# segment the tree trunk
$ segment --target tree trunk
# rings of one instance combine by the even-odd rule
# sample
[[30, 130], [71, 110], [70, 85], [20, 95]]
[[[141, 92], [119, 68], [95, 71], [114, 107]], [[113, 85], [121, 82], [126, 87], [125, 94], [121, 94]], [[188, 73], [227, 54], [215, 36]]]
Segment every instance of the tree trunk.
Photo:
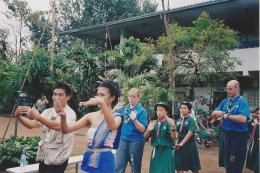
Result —
[[189, 101], [194, 101], [195, 99], [194, 86], [191, 86], [189, 90]]
[[170, 90], [173, 91], [175, 90], [175, 78], [174, 63], [174, 59], [173, 44], [169, 36], [169, 29], [168, 27], [169, 23], [166, 17], [165, 7], [164, 4], [164, 0], [162, 0], [163, 16], [165, 29], [167, 42], [169, 51], [168, 53], [167, 62], [167, 68], [169, 79], [170, 86]]

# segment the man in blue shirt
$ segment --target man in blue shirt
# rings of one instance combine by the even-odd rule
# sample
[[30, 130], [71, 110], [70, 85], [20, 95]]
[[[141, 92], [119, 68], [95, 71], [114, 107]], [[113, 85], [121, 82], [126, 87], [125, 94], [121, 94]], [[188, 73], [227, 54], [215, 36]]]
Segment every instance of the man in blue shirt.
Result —
[[226, 88], [228, 97], [222, 101], [212, 114], [212, 117], [216, 119], [222, 117], [222, 126], [224, 130], [224, 160], [226, 171], [228, 173], [242, 173], [243, 168], [246, 157], [247, 146], [248, 130], [246, 122], [249, 118], [250, 114], [248, 102], [239, 94], [240, 87], [239, 86], [239, 82], [235, 80], [230, 80], [227, 84]]
[[[148, 125], [147, 115], [146, 111], [138, 102], [140, 99], [140, 90], [137, 88], [131, 88], [128, 93], [128, 98], [129, 104], [128, 104], [117, 110], [123, 117], [122, 127], [121, 132], [121, 137], [120, 141], [119, 146], [116, 153], [116, 173], [124, 173], [128, 162], [130, 163], [131, 168], [132, 172], [137, 173], [141, 173], [142, 159], [143, 155], [144, 143], [145, 143], [143, 135]], [[116, 109], [118, 108], [113, 108]]]

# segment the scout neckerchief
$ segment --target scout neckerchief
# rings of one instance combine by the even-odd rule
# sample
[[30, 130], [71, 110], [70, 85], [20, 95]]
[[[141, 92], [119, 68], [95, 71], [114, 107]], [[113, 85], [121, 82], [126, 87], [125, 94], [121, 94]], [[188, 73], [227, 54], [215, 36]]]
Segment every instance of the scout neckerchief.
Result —
[[[108, 135], [110, 130], [107, 126], [105, 119], [104, 119], [99, 126], [96, 131], [94, 135], [91, 147], [91, 149], [102, 148], [105, 140]], [[88, 166], [96, 168], [100, 167], [99, 166], [100, 160], [100, 156], [101, 152], [92, 152], [90, 156], [88, 162]], [[113, 114], [113, 117], [117, 116], [119, 114]]]
[[184, 124], [184, 120], [190, 116], [190, 114], [189, 114], [185, 116], [182, 116], [181, 118], [182, 120], [181, 121], [180, 132], [181, 132]]
[[[229, 98], [226, 104], [227, 104], [227, 114], [229, 114], [230, 115], [233, 110], [238, 104], [242, 97], [243, 96], [239, 96], [239, 98], [235, 105], [232, 107], [233, 100], [232, 102], [232, 97], [229, 97]], [[221, 128], [223, 124], [224, 119], [222, 117], [220, 124], [219, 123], [219, 128]]]
[[[130, 115], [132, 111], [136, 111], [136, 109], [134, 107], [132, 108], [129, 107], [131, 106], [127, 105], [124, 112], [124, 123], [128, 123], [130, 119]], [[128, 112], [128, 109], [132, 109], [131, 110], [129, 114]]]
[[158, 137], [160, 133], [160, 127], [162, 122], [166, 121], [166, 117], [165, 117], [161, 119], [158, 118], [158, 123], [157, 136]]

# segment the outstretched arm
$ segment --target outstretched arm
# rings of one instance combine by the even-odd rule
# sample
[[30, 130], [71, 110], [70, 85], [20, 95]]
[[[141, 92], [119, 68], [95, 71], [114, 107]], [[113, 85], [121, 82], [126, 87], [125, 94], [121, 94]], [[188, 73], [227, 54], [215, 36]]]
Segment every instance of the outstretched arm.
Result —
[[16, 110], [14, 114], [22, 124], [26, 127], [30, 129], [39, 127], [39, 123], [38, 125], [37, 121], [28, 119], [28, 118], [21, 116], [24, 114], [28, 114], [31, 110], [31, 108], [26, 106], [19, 106]]
[[60, 117], [61, 118], [60, 121], [60, 128], [63, 133], [69, 133], [73, 131], [75, 131], [84, 127], [86, 127], [89, 122], [90, 122], [88, 114], [84, 116], [78, 121], [77, 121], [69, 126], [67, 122], [67, 117], [65, 112], [59, 100], [56, 101], [55, 110]]
[[122, 120], [121, 117], [117, 116], [115, 119], [112, 114], [113, 112], [113, 110], [106, 104], [105, 100], [101, 97], [95, 97], [97, 98], [92, 98], [86, 102], [80, 102], [80, 105], [91, 106], [96, 105], [100, 105], [102, 114], [103, 114], [108, 127], [110, 130], [111, 131], [118, 129], [120, 125]]
[[60, 124], [60, 123], [56, 121], [47, 119], [40, 115], [40, 113], [34, 108], [33, 107], [29, 113], [29, 116], [33, 118], [35, 120], [39, 122], [49, 128], [55, 130], [59, 131], [60, 129], [61, 131]]

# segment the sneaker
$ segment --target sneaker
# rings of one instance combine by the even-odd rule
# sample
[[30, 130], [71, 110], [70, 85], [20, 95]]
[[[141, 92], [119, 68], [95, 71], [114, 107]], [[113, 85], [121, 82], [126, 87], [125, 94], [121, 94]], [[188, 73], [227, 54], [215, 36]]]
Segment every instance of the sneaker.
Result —
[[208, 142], [206, 139], [205, 144], [206, 148], [210, 148], [211, 144], [211, 143], [210, 139]]
[[196, 138], [196, 142], [201, 145], [202, 143], [202, 141], [200, 137], [198, 135]]

